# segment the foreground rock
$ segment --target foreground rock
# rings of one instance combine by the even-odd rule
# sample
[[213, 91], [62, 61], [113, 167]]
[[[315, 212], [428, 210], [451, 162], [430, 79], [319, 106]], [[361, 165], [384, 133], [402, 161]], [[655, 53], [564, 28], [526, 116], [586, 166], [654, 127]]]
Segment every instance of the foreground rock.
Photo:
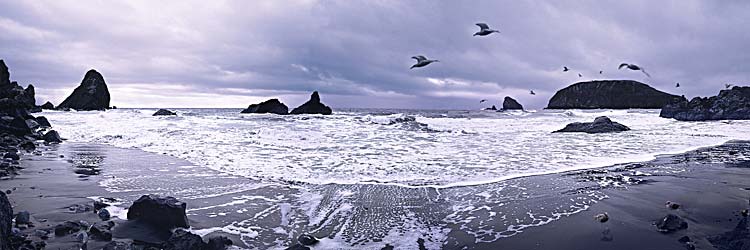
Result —
[[319, 114], [328, 115], [332, 114], [332, 109], [320, 102], [320, 98], [318, 92], [316, 91], [312, 93], [310, 100], [298, 107], [294, 109], [289, 113], [294, 114]]
[[631, 130], [628, 127], [619, 123], [611, 121], [608, 117], [604, 116], [599, 117], [595, 118], [594, 122], [589, 123], [583, 122], [585, 123], [579, 122], [569, 124], [564, 128], [553, 132], [561, 132], [576, 132], [595, 133], [599, 133], [618, 132]]
[[45, 134], [44, 134], [43, 138], [45, 142], [52, 143], [61, 143], [62, 141], [62, 140], [58, 132], [54, 130], [50, 130], [50, 131]]
[[242, 110], [241, 113], [270, 113], [282, 115], [285, 115], [289, 113], [288, 108], [285, 104], [281, 103], [278, 99], [271, 99], [257, 104], [253, 104], [249, 105], [246, 109]]
[[0, 250], [11, 249], [10, 242], [5, 239], [10, 239], [11, 235], [12, 222], [13, 212], [11, 205], [5, 193], [0, 192]]
[[628, 80], [604, 80], [600, 81], [579, 82], [557, 91], [548, 104], [547, 109], [627, 109], [631, 108], [654, 109], [661, 108], [668, 104], [681, 97], [657, 90], [650, 86], [636, 81]]
[[688, 102], [684, 97], [663, 107], [659, 116], [666, 118], [672, 118], [683, 121], [727, 120], [746, 120], [750, 119], [750, 87], [736, 87], [726, 90], [721, 90], [717, 96], [706, 98], [696, 97]]
[[666, 233], [668, 233], [688, 228], [688, 223], [678, 216], [673, 214], [669, 214], [657, 222], [656, 226], [659, 231]]
[[127, 215], [128, 220], [137, 220], [151, 225], [160, 228], [169, 230], [177, 227], [188, 228], [189, 225], [185, 211], [186, 209], [186, 203], [181, 202], [172, 197], [163, 197], [156, 195], [143, 195], [130, 206]]
[[504, 99], [502, 107], [502, 110], [523, 110], [523, 106], [514, 99], [508, 96], [507, 95]]
[[159, 110], [155, 112], [152, 116], [173, 116], [177, 115], [176, 113], [169, 110], [163, 109], [159, 109]]
[[73, 93], [64, 100], [57, 108], [61, 110], [71, 109], [80, 110], [104, 110], [109, 107], [110, 99], [110, 94], [102, 75], [97, 71], [92, 69], [86, 73], [80, 85], [74, 89]]

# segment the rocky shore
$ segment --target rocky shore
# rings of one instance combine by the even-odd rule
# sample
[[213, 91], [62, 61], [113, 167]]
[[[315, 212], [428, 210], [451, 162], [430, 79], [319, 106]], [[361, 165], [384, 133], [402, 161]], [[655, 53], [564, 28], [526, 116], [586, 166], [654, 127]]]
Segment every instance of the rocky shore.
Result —
[[666, 118], [672, 118], [682, 121], [730, 120], [746, 120], [750, 119], [750, 87], [744, 87], [736, 86], [730, 89], [723, 90], [716, 96], [706, 98], [700, 97], [695, 97], [689, 101], [684, 97], [663, 107], [659, 116]]

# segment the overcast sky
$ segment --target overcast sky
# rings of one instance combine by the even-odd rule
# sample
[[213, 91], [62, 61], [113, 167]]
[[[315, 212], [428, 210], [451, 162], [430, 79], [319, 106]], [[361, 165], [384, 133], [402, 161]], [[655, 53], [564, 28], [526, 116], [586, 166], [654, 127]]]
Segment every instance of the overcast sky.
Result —
[[[88, 69], [94, 68], [104, 75], [112, 96], [112, 105], [123, 107], [241, 107], [270, 98], [279, 98], [292, 108], [305, 101], [312, 90], [319, 90], [323, 102], [336, 108], [361, 107], [478, 109], [482, 98], [499, 105], [507, 94], [531, 108], [543, 108], [555, 91], [574, 82], [597, 79], [632, 79], [644, 82], [666, 92], [691, 96], [715, 95], [727, 83], [747, 83], [750, 78], [750, 1], [621, 1], [214, 1], [2, 1], [0, 7], [0, 56], [10, 68], [12, 80], [37, 86], [37, 103], [50, 100], [57, 105], [77, 86]], [[484, 37], [473, 37], [477, 22], [485, 22], [502, 33]], [[415, 54], [442, 61], [423, 68], [409, 70]], [[636, 63], [653, 75], [649, 78], [638, 72], [616, 70], [620, 62]], [[570, 67], [571, 71], [563, 74], [562, 66]], [[532, 88], [538, 95], [527, 94]]]

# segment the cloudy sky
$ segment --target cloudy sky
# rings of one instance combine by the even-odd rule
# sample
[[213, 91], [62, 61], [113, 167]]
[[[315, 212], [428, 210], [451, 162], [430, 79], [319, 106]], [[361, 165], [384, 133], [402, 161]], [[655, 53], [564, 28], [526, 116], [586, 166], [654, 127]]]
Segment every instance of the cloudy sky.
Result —
[[[103, 74], [111, 92], [113, 105], [124, 107], [240, 107], [272, 97], [294, 107], [305, 101], [312, 90], [320, 90], [323, 102], [335, 107], [374, 107], [480, 109], [479, 98], [498, 103], [508, 94], [531, 108], [543, 107], [555, 91], [577, 81], [600, 79], [634, 79], [671, 93], [695, 96], [715, 95], [726, 83], [747, 83], [750, 78], [750, 1], [651, 1], [431, 1], [116, 1], [22, 1], [0, 0], [0, 56], [11, 69], [11, 79], [23, 84], [33, 83], [37, 88], [37, 101], [59, 103], [78, 85], [87, 69], [94, 68]], [[478, 22], [485, 22], [502, 32], [486, 37], [472, 37]], [[414, 54], [442, 60], [428, 67], [410, 70]], [[653, 77], [648, 79], [642, 73], [616, 70], [621, 61], [642, 65]], [[570, 67], [572, 72], [562, 73], [562, 66]], [[677, 81], [683, 86], [678, 90], [674, 86]], [[536, 92], [535, 96], [527, 94], [531, 88]]]

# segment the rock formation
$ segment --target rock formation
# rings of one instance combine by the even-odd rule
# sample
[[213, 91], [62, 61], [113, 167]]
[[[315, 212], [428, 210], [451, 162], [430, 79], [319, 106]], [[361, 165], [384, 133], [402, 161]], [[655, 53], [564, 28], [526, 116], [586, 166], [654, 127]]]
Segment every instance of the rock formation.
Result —
[[169, 230], [177, 227], [188, 228], [189, 226], [185, 210], [186, 210], [186, 203], [178, 201], [176, 198], [170, 197], [163, 197], [156, 195], [143, 195], [130, 206], [127, 215], [128, 220], [137, 220], [151, 225], [155, 227]]
[[523, 110], [523, 106], [514, 99], [508, 96], [507, 95], [504, 99], [503, 103], [502, 110]]
[[557, 91], [555, 95], [551, 98], [546, 109], [627, 109], [631, 108], [654, 109], [661, 108], [667, 104], [681, 97], [657, 90], [643, 83], [630, 80], [602, 80], [600, 81], [579, 82]]
[[731, 89], [723, 90], [716, 96], [706, 98], [696, 97], [688, 102], [684, 97], [663, 107], [659, 116], [666, 118], [672, 118], [683, 121], [725, 120], [746, 120], [750, 119], [750, 87], [742, 87], [736, 86]]
[[488, 108], [484, 108], [483, 110], [489, 110], [496, 111], [497, 109], [495, 105], [492, 105], [492, 106]]
[[101, 74], [95, 70], [91, 69], [86, 73], [80, 85], [74, 89], [73, 93], [64, 100], [57, 108], [63, 110], [67, 109], [84, 110], [104, 110], [109, 107], [110, 97], [107, 86]]
[[631, 129], [619, 123], [611, 121], [608, 117], [604, 116], [599, 117], [595, 118], [594, 122], [588, 123], [584, 123], [578, 122], [569, 124], [564, 128], [553, 132], [555, 133], [562, 132], [574, 132], [597, 133], [603, 133], [614, 132], [627, 131]]
[[285, 104], [281, 103], [278, 99], [271, 99], [257, 104], [253, 104], [249, 105], [246, 109], [242, 110], [241, 113], [271, 113], [276, 114], [285, 115], [289, 113], [288, 108]]
[[177, 115], [176, 113], [166, 109], [159, 109], [159, 110], [155, 112], [152, 116], [173, 116]]
[[51, 110], [55, 108], [55, 107], [51, 102], [47, 101], [47, 102], [40, 106], [43, 109]]
[[294, 114], [319, 114], [328, 115], [332, 114], [331, 108], [327, 106], [320, 102], [320, 98], [318, 92], [314, 91], [311, 96], [310, 100], [298, 107], [294, 109], [289, 113]]

